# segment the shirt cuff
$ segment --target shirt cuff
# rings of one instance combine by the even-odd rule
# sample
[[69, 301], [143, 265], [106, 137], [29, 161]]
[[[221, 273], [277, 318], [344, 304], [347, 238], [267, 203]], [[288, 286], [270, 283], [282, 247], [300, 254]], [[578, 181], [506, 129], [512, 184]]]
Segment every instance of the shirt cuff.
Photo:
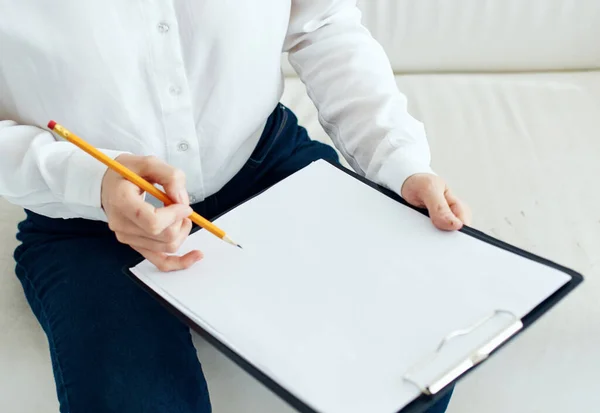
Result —
[[420, 173], [435, 174], [435, 173], [427, 162], [419, 159], [420, 157], [400, 149], [397, 149], [389, 155], [382, 165], [377, 174], [375, 179], [377, 183], [401, 195], [402, 188], [406, 180], [412, 175]]
[[[101, 199], [102, 181], [108, 167], [85, 152], [76, 149], [69, 157], [66, 165], [67, 175], [67, 181], [65, 186], [64, 199], [64, 203], [79, 205], [95, 209], [94, 217], [105, 222], [107, 218], [102, 207]], [[113, 159], [126, 152], [110, 150], [100, 150], [105, 154]]]

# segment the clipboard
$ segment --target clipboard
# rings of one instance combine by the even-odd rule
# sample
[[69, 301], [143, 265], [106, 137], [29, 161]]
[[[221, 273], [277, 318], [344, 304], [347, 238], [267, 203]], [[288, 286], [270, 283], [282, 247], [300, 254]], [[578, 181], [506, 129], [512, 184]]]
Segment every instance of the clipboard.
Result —
[[[409, 403], [394, 411], [387, 411], [382, 413], [421, 413], [444, 396], [454, 384], [476, 369], [490, 357], [528, 328], [538, 319], [556, 305], [579, 285], [583, 280], [583, 276], [575, 271], [496, 239], [475, 229], [465, 226], [459, 232], [485, 244], [545, 267], [553, 269], [565, 275], [569, 279], [525, 314], [520, 316], [505, 308], [493, 308], [488, 314], [482, 315], [471, 323], [456, 325], [446, 330], [440, 337], [436, 345], [425, 351], [408, 366], [406, 370], [398, 373], [398, 385], [411, 385], [415, 390], [415, 396]], [[132, 278], [137, 284], [221, 352], [300, 413], [331, 413], [318, 408], [277, 379], [268, 369], [246, 356], [235, 346], [226, 342], [227, 337], [217, 334], [194, 319], [189, 312], [174, 304], [178, 299], [151, 286], [131, 270], [143, 261], [138, 261], [124, 268], [124, 272]], [[318, 161], [320, 168], [333, 168], [391, 200], [426, 217], [427, 211], [411, 206], [396, 194], [337, 164]], [[225, 216], [237, 208], [261, 196], [269, 188], [215, 218], [215, 220]], [[473, 339], [471, 346], [452, 348], [455, 343], [466, 338]], [[454, 354], [450, 364], [445, 353], [459, 349], [464, 352]], [[273, 186], [285, 185], [286, 179]], [[196, 228], [191, 232], [195, 233], [200, 229]]]

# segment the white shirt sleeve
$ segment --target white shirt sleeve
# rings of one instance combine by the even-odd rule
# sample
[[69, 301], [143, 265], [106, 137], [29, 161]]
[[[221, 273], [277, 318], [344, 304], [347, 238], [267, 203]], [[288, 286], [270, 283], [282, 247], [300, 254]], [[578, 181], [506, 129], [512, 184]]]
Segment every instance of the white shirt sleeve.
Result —
[[[23, 207], [37, 213], [55, 218], [73, 218], [78, 217], [106, 221], [106, 217], [101, 206], [101, 184], [106, 168], [103, 164], [70, 143], [56, 140], [50, 132], [34, 126], [19, 125], [12, 121], [0, 121], [0, 195], [12, 203]], [[122, 153], [117, 151], [102, 151], [113, 158]]]
[[406, 97], [398, 90], [388, 57], [382, 47], [361, 23], [361, 13], [356, 4], [356, 0], [293, 0], [289, 29], [284, 49], [288, 54], [289, 61], [307, 88], [307, 92], [317, 108], [320, 122], [338, 149], [353, 168], [370, 179], [399, 193], [405, 180], [414, 173], [433, 173], [430, 167], [430, 151], [423, 125], [408, 113]]

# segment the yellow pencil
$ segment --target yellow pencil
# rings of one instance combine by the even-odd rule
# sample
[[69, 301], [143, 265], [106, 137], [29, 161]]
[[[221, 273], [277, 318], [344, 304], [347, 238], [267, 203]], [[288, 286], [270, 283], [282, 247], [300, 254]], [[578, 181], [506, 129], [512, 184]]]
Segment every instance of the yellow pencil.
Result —
[[[132, 171], [95, 148], [91, 145], [59, 124], [51, 120], [48, 124], [49, 128], [96, 159], [103, 163], [108, 167], [116, 172], [148, 193], [149, 193], [161, 201], [167, 206], [174, 203], [166, 194], [144, 179]], [[219, 228], [211, 222], [195, 212], [190, 215], [190, 220], [228, 243], [241, 248], [241, 246], [230, 239], [223, 230]]]

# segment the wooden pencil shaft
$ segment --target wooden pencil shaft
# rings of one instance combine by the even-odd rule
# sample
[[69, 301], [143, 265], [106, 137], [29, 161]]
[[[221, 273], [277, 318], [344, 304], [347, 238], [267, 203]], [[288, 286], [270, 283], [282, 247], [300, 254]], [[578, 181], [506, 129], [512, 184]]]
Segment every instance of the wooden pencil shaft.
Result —
[[[110, 168], [118, 173], [123, 177], [136, 185], [146, 192], [158, 199], [166, 205], [170, 205], [174, 203], [166, 194], [128, 168], [95, 148], [76, 135], [72, 133], [59, 124], [53, 124], [53, 129], [61, 136]], [[208, 220], [195, 212], [193, 212], [189, 217], [191, 221], [220, 238], [225, 237], [225, 232]]]

